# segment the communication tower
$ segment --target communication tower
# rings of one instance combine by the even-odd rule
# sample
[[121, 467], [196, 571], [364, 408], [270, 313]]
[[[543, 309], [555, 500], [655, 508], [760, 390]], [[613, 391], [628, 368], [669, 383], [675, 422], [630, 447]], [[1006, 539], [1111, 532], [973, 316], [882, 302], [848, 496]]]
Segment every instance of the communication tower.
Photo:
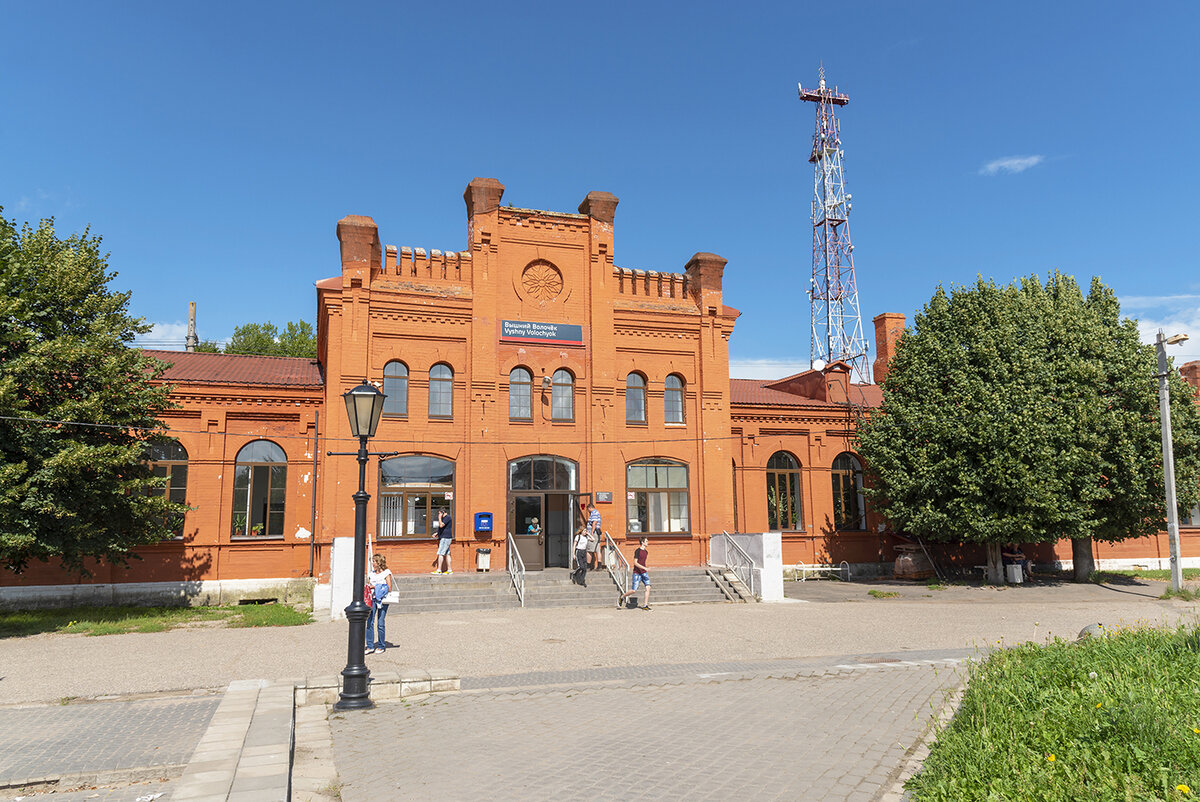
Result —
[[841, 360], [852, 366], [852, 379], [869, 384], [866, 340], [863, 335], [848, 220], [852, 197], [845, 192], [839, 125], [834, 108], [848, 104], [848, 96], [826, 86], [824, 69], [821, 65], [817, 89], [806, 89], [798, 84], [800, 100], [816, 104], [816, 126], [809, 162], [814, 164], [814, 192], [811, 217], [813, 228], [812, 276], [810, 288], [812, 331], [810, 345], [810, 358], [813, 367], [823, 367], [823, 363]]

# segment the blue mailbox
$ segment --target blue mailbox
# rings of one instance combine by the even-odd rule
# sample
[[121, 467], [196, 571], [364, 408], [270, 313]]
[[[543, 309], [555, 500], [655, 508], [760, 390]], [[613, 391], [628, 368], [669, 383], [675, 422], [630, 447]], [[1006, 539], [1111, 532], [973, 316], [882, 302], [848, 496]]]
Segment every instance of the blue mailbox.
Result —
[[474, 528], [476, 532], [487, 532], [489, 533], [493, 531], [493, 514], [490, 512], [477, 512], [474, 517], [475, 524]]

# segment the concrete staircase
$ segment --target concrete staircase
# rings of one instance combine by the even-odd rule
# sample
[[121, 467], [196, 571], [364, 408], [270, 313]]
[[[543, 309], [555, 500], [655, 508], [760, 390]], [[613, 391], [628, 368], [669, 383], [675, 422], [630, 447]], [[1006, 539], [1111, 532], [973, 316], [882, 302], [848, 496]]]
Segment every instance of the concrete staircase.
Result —
[[458, 573], [447, 575], [421, 575], [395, 574], [399, 591], [399, 603], [389, 605], [388, 614], [474, 610], [514, 609], [520, 606], [509, 575], [505, 572], [491, 573]]
[[[389, 606], [389, 615], [409, 613], [472, 610], [514, 609], [520, 606], [507, 572], [441, 575], [396, 575], [400, 601]], [[588, 607], [593, 608], [615, 608], [619, 590], [606, 570], [588, 571], [586, 588], [573, 584], [566, 568], [526, 572], [526, 608]], [[704, 568], [652, 569], [652, 604], [741, 601], [741, 597], [720, 575]], [[634, 599], [630, 598], [627, 606], [634, 606]]]

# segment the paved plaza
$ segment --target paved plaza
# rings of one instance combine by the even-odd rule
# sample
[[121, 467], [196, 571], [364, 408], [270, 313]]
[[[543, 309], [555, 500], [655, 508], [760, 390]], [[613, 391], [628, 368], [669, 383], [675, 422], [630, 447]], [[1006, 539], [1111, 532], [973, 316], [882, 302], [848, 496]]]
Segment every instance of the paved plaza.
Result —
[[[999, 645], [1073, 636], [1086, 624], [1169, 624], [1196, 618], [1196, 604], [1159, 599], [1163, 583], [1129, 581], [1115, 586], [1050, 583], [1005, 589], [959, 586], [942, 589], [911, 583], [826, 583], [787, 583], [789, 602], [766, 605], [656, 605], [653, 611], [578, 608], [421, 614], [389, 617], [388, 639], [397, 646], [367, 662], [378, 673], [440, 667], [461, 676], [462, 693], [380, 703], [375, 710], [331, 715], [319, 704], [296, 708], [296, 800], [373, 799], [478, 798], [481, 787], [494, 799], [718, 798], [735, 794], [767, 799], [894, 799], [902, 771], [919, 765], [917, 746], [963, 676], [966, 662]], [[291, 720], [278, 701], [294, 679], [335, 676], [345, 662], [346, 624], [336, 622], [278, 629], [205, 629], [98, 637], [48, 634], [0, 640], [0, 777], [22, 780], [74, 778], [75, 784], [0, 789], [0, 798], [174, 802], [211, 799], [265, 799], [255, 783], [275, 783]], [[215, 709], [247, 695], [222, 721]], [[900, 594], [881, 599], [869, 589]]]
[[919, 739], [962, 677], [958, 659], [898, 663], [851, 664], [798, 671], [783, 667], [770, 674], [743, 674], [730, 670], [659, 680], [625, 680], [497, 691], [474, 691], [420, 702], [383, 704], [368, 713], [331, 716], [335, 760], [346, 802], [379, 799], [473, 799], [486, 787], [489, 800], [728, 799], [871, 800], [887, 790], [905, 754]]

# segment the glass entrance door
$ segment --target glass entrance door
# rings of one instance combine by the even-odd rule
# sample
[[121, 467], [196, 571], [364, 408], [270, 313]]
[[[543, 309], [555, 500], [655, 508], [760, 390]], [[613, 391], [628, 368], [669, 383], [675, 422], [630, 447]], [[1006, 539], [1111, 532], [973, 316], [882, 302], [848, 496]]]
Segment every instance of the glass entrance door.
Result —
[[[512, 526], [514, 542], [527, 570], [543, 570], [545, 566], [545, 514], [543, 510], [543, 498], [541, 494], [536, 495], [510, 496], [509, 520]], [[537, 531], [531, 532], [531, 527], [536, 527]]]

